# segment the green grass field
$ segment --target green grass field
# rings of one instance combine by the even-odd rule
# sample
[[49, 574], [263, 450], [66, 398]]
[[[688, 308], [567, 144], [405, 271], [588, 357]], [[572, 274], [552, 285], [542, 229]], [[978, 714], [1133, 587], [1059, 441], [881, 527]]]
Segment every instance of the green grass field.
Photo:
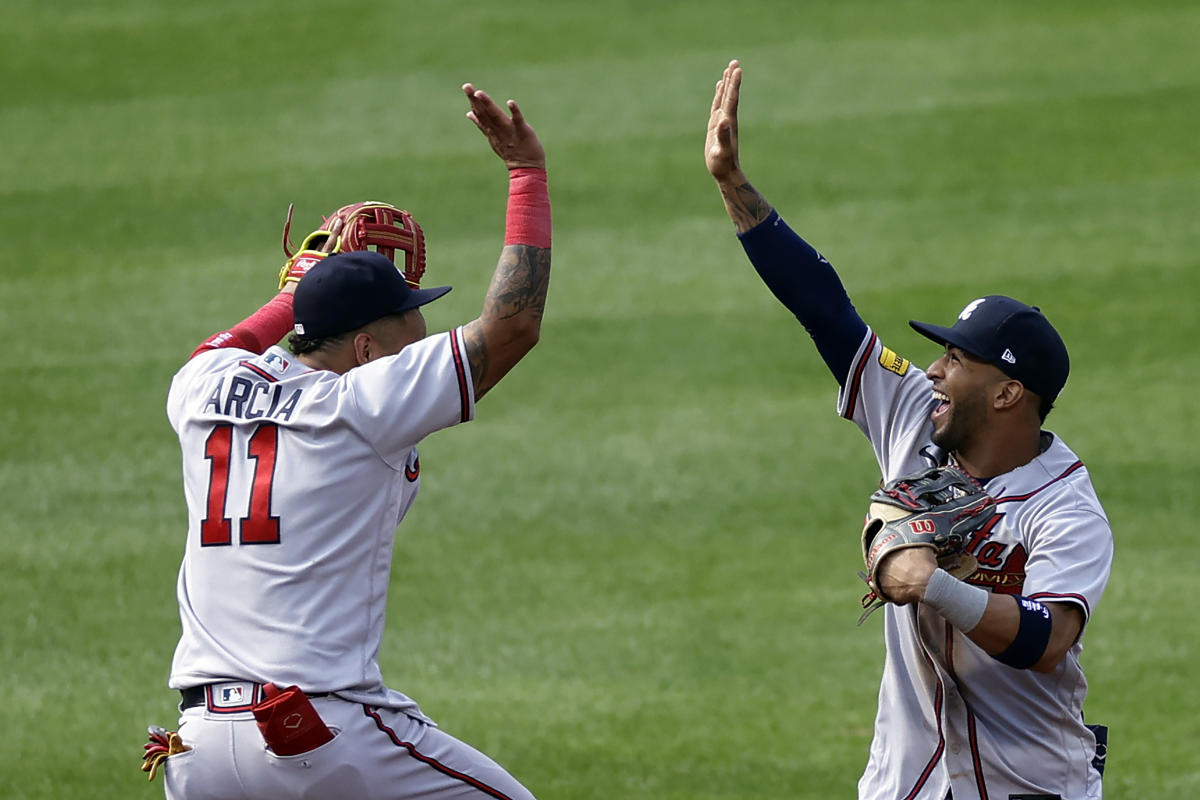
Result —
[[294, 201], [299, 229], [346, 202], [380, 198], [411, 209], [428, 233], [430, 283], [457, 286], [425, 315], [436, 331], [475, 317], [502, 241], [504, 170], [463, 114], [462, 81], [519, 101], [548, 149], [555, 215], [554, 273], [541, 345], [480, 405], [477, 421], [423, 443], [424, 493], [399, 533], [382, 664], [387, 682], [416, 698], [442, 726], [499, 759], [542, 798], [850, 798], [866, 759], [882, 655], [877, 618], [858, 629], [858, 522], [878, 475], [866, 442], [833, 412], [835, 385], [802, 330], [763, 287], [744, 258], [703, 164], [702, 144], [713, 84], [730, 57], [743, 60], [742, 151], [749, 177], [838, 268], [860, 312], [895, 350], [925, 365], [937, 350], [906, 327], [910, 317], [947, 322], [972, 297], [1002, 291], [1042, 305], [1071, 346], [1074, 373], [1050, 423], [1088, 463], [1117, 535], [1115, 572], [1085, 636], [1089, 718], [1111, 725], [1106, 799], [1200, 798], [1200, 650], [1187, 570], [1196, 565], [1198, 297], [1200, 199], [1198, 5], [1182, 2], [532, 2], [321, 3], [256, 0], [179, 5], [136, 0], [45, 3], [9, 0], [0, 49], [6, 92], [0, 111], [0, 226], [5, 232], [0, 379], [0, 798], [161, 798], [137, 768], [147, 723], [174, 724], [177, 698], [164, 685], [179, 626], [173, 591], [185, 524], [176, 444], [163, 412], [169, 379], [199, 340], [247, 315], [273, 294], [283, 212]]

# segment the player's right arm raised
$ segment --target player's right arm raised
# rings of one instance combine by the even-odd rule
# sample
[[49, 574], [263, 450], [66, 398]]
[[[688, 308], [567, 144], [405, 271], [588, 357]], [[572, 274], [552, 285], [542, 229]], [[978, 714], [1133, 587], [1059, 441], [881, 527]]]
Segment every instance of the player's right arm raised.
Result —
[[504, 161], [510, 176], [505, 242], [479, 317], [463, 327], [463, 332], [477, 400], [501, 379], [537, 343], [547, 294], [551, 259], [551, 215], [543, 147], [514, 100], [507, 103], [511, 117], [484, 92], [466, 83], [463, 88], [471, 107], [467, 115], [486, 137], [494, 152]]

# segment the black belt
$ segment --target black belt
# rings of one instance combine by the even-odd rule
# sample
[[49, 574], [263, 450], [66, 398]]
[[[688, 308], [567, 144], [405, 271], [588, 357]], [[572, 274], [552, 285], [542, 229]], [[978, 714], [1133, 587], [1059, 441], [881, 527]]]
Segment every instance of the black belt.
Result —
[[[208, 703], [208, 699], [205, 684], [187, 688], [180, 691], [181, 699], [180, 710], [185, 710], [190, 708], [204, 706]], [[331, 693], [325, 692], [320, 693], [306, 693], [306, 696], [310, 698], [328, 697]]]

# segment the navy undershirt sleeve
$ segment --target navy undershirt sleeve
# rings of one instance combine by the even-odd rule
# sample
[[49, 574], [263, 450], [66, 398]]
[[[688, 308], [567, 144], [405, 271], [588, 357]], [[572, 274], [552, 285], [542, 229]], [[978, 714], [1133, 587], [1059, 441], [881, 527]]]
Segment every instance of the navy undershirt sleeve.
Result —
[[793, 313], [812, 337], [819, 353], [841, 386], [846, 380], [854, 357], [867, 331], [867, 326], [855, 310], [838, 276], [830, 263], [798, 235], [773, 211], [766, 221], [738, 237], [749, 259], [764, 282], [781, 303]]

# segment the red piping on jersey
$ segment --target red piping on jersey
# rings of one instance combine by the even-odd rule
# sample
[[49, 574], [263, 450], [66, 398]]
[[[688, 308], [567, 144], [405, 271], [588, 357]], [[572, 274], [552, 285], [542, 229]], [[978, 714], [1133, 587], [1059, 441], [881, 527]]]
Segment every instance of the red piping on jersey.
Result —
[[457, 329], [451, 329], [450, 334], [453, 358], [460, 389], [460, 401], [461, 405], [460, 422], [467, 422], [469, 417], [469, 396], [467, 388], [465, 371], [458, 342]]
[[252, 363], [244, 360], [239, 362], [239, 365], [252, 371], [266, 380], [273, 383], [278, 381], [278, 379]]
[[1084, 608], [1085, 616], [1090, 618], [1090, 606], [1086, 598], [1079, 594], [1071, 593], [1061, 594], [1063, 593], [1040, 592], [1027, 596], [1027, 599], [1036, 600], [1040, 601], [1044, 599], [1049, 599], [1050, 601], [1065, 600], [1073, 600], [1081, 604]]
[[970, 749], [980, 800], [988, 800], [989, 796], [983, 774], [977, 739], [975, 717], [968, 705], [967, 710], [967, 719]]
[[871, 357], [877, 340], [877, 335], [873, 333], [865, 349], [862, 357], [855, 369], [848, 391], [846, 407], [842, 415], [846, 419], [851, 419], [857, 402], [862, 376]]
[[939, 743], [933, 755], [910, 792], [903, 800], [912, 800], [917, 796], [928, 780], [935, 767], [942, 757], [945, 747], [945, 741], [941, 720], [943, 696], [943, 684], [938, 678], [935, 696], [935, 709], [939, 738]]
[[[945, 748], [945, 737], [942, 726], [942, 710], [944, 694], [944, 688], [941, 679], [937, 677], [935, 668], [934, 673], [937, 684], [934, 701], [935, 717], [939, 739], [938, 745], [929, 761], [911, 790], [902, 800], [913, 800], [920, 792], [928, 780], [937, 764], [943, 756]], [[922, 648], [922, 653], [930, 667], [934, 668], [934, 664], [927, 651]]]
[[[988, 800], [989, 796], [983, 774], [976, 730], [975, 716], [960, 691], [967, 717], [968, 738], [974, 772], [980, 800]], [[961, 684], [953, 666], [953, 642], [954, 628], [948, 621], [945, 626], [946, 638], [945, 646], [947, 669], [956, 684]]]
[[1001, 497], [996, 499], [997, 504], [1005, 502], [1020, 502], [1028, 499], [1047, 488], [1053, 484], [1065, 478], [1075, 471], [1084, 466], [1082, 461], [1077, 461], [1062, 473], [1036, 489], [1022, 495], [1014, 495]]
[[439, 762], [431, 757], [418, 752], [413, 744], [402, 740], [396, 733], [382, 721], [381, 717], [368, 706], [363, 704], [364, 714], [372, 719], [380, 730], [388, 735], [395, 745], [405, 748], [417, 760], [448, 776], [461, 781], [478, 790], [498, 800], [513, 800], [509, 796], [494, 788], [482, 783], [466, 774], [457, 771]]

